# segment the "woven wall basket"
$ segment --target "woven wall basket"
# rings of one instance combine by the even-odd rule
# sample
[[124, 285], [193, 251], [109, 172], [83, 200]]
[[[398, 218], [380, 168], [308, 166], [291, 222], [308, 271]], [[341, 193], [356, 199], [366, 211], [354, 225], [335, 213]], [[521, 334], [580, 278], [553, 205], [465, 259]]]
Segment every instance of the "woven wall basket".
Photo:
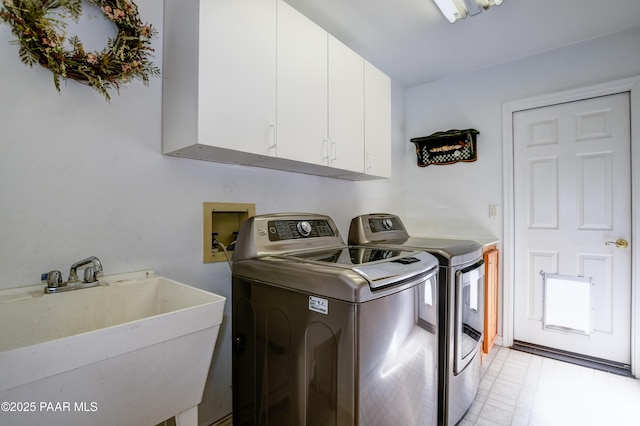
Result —
[[459, 162], [472, 162], [477, 160], [477, 152], [476, 139], [479, 131], [472, 129], [464, 130], [451, 130], [444, 132], [438, 132], [428, 136], [423, 137], [413, 138], [410, 141], [416, 145], [416, 150], [418, 162], [418, 166], [423, 167], [433, 164], [443, 165]]

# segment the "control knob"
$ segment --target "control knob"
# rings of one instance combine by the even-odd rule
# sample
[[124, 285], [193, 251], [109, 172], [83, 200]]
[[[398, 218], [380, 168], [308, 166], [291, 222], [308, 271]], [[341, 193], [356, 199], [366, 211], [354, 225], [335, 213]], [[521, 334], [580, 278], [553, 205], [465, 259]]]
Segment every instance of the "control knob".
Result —
[[296, 226], [298, 231], [303, 237], [307, 237], [311, 234], [312, 228], [311, 224], [307, 221], [299, 221]]
[[383, 228], [386, 230], [391, 230], [393, 227], [393, 223], [391, 219], [390, 218], [386, 218], [382, 220], [382, 222]]

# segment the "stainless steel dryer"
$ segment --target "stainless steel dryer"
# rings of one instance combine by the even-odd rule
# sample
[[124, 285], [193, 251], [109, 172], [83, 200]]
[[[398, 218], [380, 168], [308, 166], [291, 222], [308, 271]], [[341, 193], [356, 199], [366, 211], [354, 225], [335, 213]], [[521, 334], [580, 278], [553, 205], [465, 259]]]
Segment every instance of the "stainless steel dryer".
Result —
[[442, 426], [455, 425], [460, 421], [471, 405], [478, 391], [480, 380], [481, 351], [484, 328], [484, 263], [482, 259], [482, 247], [474, 241], [449, 239], [421, 238], [410, 237], [398, 216], [384, 213], [363, 215], [352, 219], [349, 231], [348, 243], [408, 250], [424, 250], [436, 256], [440, 262], [438, 312], [439, 317], [438, 384], [438, 424]]
[[436, 400], [437, 322], [436, 311], [438, 261], [433, 255], [418, 251], [346, 246], [333, 221], [328, 216], [313, 214], [276, 214], [252, 217], [241, 225], [234, 253], [232, 285], [233, 387], [233, 419], [235, 425], [435, 425], [437, 416]]

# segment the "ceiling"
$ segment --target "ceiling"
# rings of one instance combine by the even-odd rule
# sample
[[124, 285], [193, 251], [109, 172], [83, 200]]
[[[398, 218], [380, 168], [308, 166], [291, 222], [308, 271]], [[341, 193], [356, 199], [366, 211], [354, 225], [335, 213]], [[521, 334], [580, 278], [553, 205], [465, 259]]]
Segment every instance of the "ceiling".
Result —
[[433, 0], [285, 0], [290, 4], [389, 75], [397, 82], [406, 87], [436, 80], [452, 74], [460, 74], [612, 33], [640, 25], [640, 0], [504, 0], [503, 4], [451, 24], [440, 12]]

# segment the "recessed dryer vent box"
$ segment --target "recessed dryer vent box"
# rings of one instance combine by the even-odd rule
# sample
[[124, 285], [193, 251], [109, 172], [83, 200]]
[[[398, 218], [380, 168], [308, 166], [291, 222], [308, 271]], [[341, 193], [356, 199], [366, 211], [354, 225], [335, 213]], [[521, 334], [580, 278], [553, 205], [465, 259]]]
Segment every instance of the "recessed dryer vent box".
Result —
[[[203, 202], [203, 263], [207, 263], [227, 261], [223, 248], [219, 245], [215, 248], [214, 240], [218, 241], [228, 248], [235, 240], [241, 223], [250, 217], [255, 216], [255, 204], [249, 203], [231, 203]], [[229, 255], [232, 256], [233, 250], [228, 250]]]

